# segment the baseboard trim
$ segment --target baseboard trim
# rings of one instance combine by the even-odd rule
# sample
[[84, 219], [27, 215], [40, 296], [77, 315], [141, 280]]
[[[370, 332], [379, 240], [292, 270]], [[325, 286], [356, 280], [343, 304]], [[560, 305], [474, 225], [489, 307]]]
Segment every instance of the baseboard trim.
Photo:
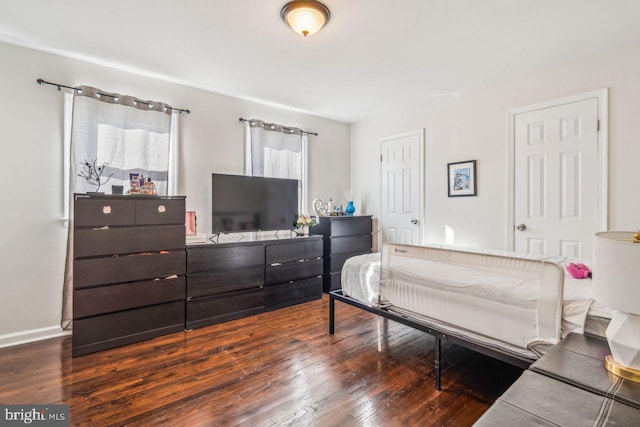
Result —
[[8, 334], [0, 335], [0, 348], [10, 347], [19, 345], [53, 338], [63, 336], [72, 335], [71, 331], [63, 331], [60, 326], [52, 326], [50, 327], [17, 332]]

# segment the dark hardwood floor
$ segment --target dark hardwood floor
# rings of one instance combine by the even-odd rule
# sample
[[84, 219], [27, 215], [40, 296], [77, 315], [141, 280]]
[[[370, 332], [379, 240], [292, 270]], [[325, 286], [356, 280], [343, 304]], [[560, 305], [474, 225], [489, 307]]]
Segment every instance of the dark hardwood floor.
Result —
[[6, 404], [47, 404], [62, 403], [70, 405], [71, 424], [84, 426], [131, 425], [209, 426], [230, 425], [263, 426], [291, 425], [308, 426], [378, 426], [437, 425], [470, 426], [521, 373], [519, 369], [459, 347], [443, 343], [443, 391], [434, 390], [434, 340], [428, 335], [336, 301], [336, 335], [327, 334], [328, 297], [321, 300], [183, 333], [178, 333], [144, 342], [71, 359], [71, 338], [59, 338], [0, 350], [0, 402]]

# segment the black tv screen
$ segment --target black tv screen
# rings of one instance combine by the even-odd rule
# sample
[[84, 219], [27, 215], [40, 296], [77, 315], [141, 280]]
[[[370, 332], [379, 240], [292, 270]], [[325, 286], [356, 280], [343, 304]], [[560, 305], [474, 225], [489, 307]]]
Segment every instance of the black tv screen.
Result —
[[221, 174], [212, 174], [212, 233], [221, 233], [251, 231], [284, 230], [293, 228], [298, 212], [298, 180]]

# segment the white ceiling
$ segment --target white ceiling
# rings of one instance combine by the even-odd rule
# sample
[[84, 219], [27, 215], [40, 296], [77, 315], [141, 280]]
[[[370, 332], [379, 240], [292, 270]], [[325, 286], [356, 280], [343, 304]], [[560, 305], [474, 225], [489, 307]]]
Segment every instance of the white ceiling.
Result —
[[0, 0], [0, 40], [62, 54], [165, 79], [224, 94], [280, 106], [346, 122], [355, 122], [379, 112], [418, 100], [463, 90], [487, 80], [499, 80], [597, 52], [623, 43], [640, 40], [640, 0], [323, 0], [332, 12], [330, 23], [317, 34], [306, 39], [297, 35], [282, 22], [278, 13], [287, 0]]

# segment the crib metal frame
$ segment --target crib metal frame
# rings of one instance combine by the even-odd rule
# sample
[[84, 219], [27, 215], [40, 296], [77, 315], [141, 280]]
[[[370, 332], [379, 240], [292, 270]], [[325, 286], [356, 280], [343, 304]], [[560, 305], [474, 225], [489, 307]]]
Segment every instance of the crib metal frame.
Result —
[[452, 343], [524, 369], [528, 368], [530, 364], [534, 362], [536, 358], [529, 358], [521, 354], [516, 353], [490, 346], [478, 340], [474, 340], [467, 337], [458, 336], [439, 327], [407, 316], [394, 313], [385, 308], [372, 307], [357, 300], [344, 295], [341, 289], [329, 292], [329, 335], [335, 334], [335, 301], [337, 300], [350, 305], [430, 334], [435, 338], [435, 388], [441, 391], [441, 360], [442, 356], [441, 345], [442, 339]]

